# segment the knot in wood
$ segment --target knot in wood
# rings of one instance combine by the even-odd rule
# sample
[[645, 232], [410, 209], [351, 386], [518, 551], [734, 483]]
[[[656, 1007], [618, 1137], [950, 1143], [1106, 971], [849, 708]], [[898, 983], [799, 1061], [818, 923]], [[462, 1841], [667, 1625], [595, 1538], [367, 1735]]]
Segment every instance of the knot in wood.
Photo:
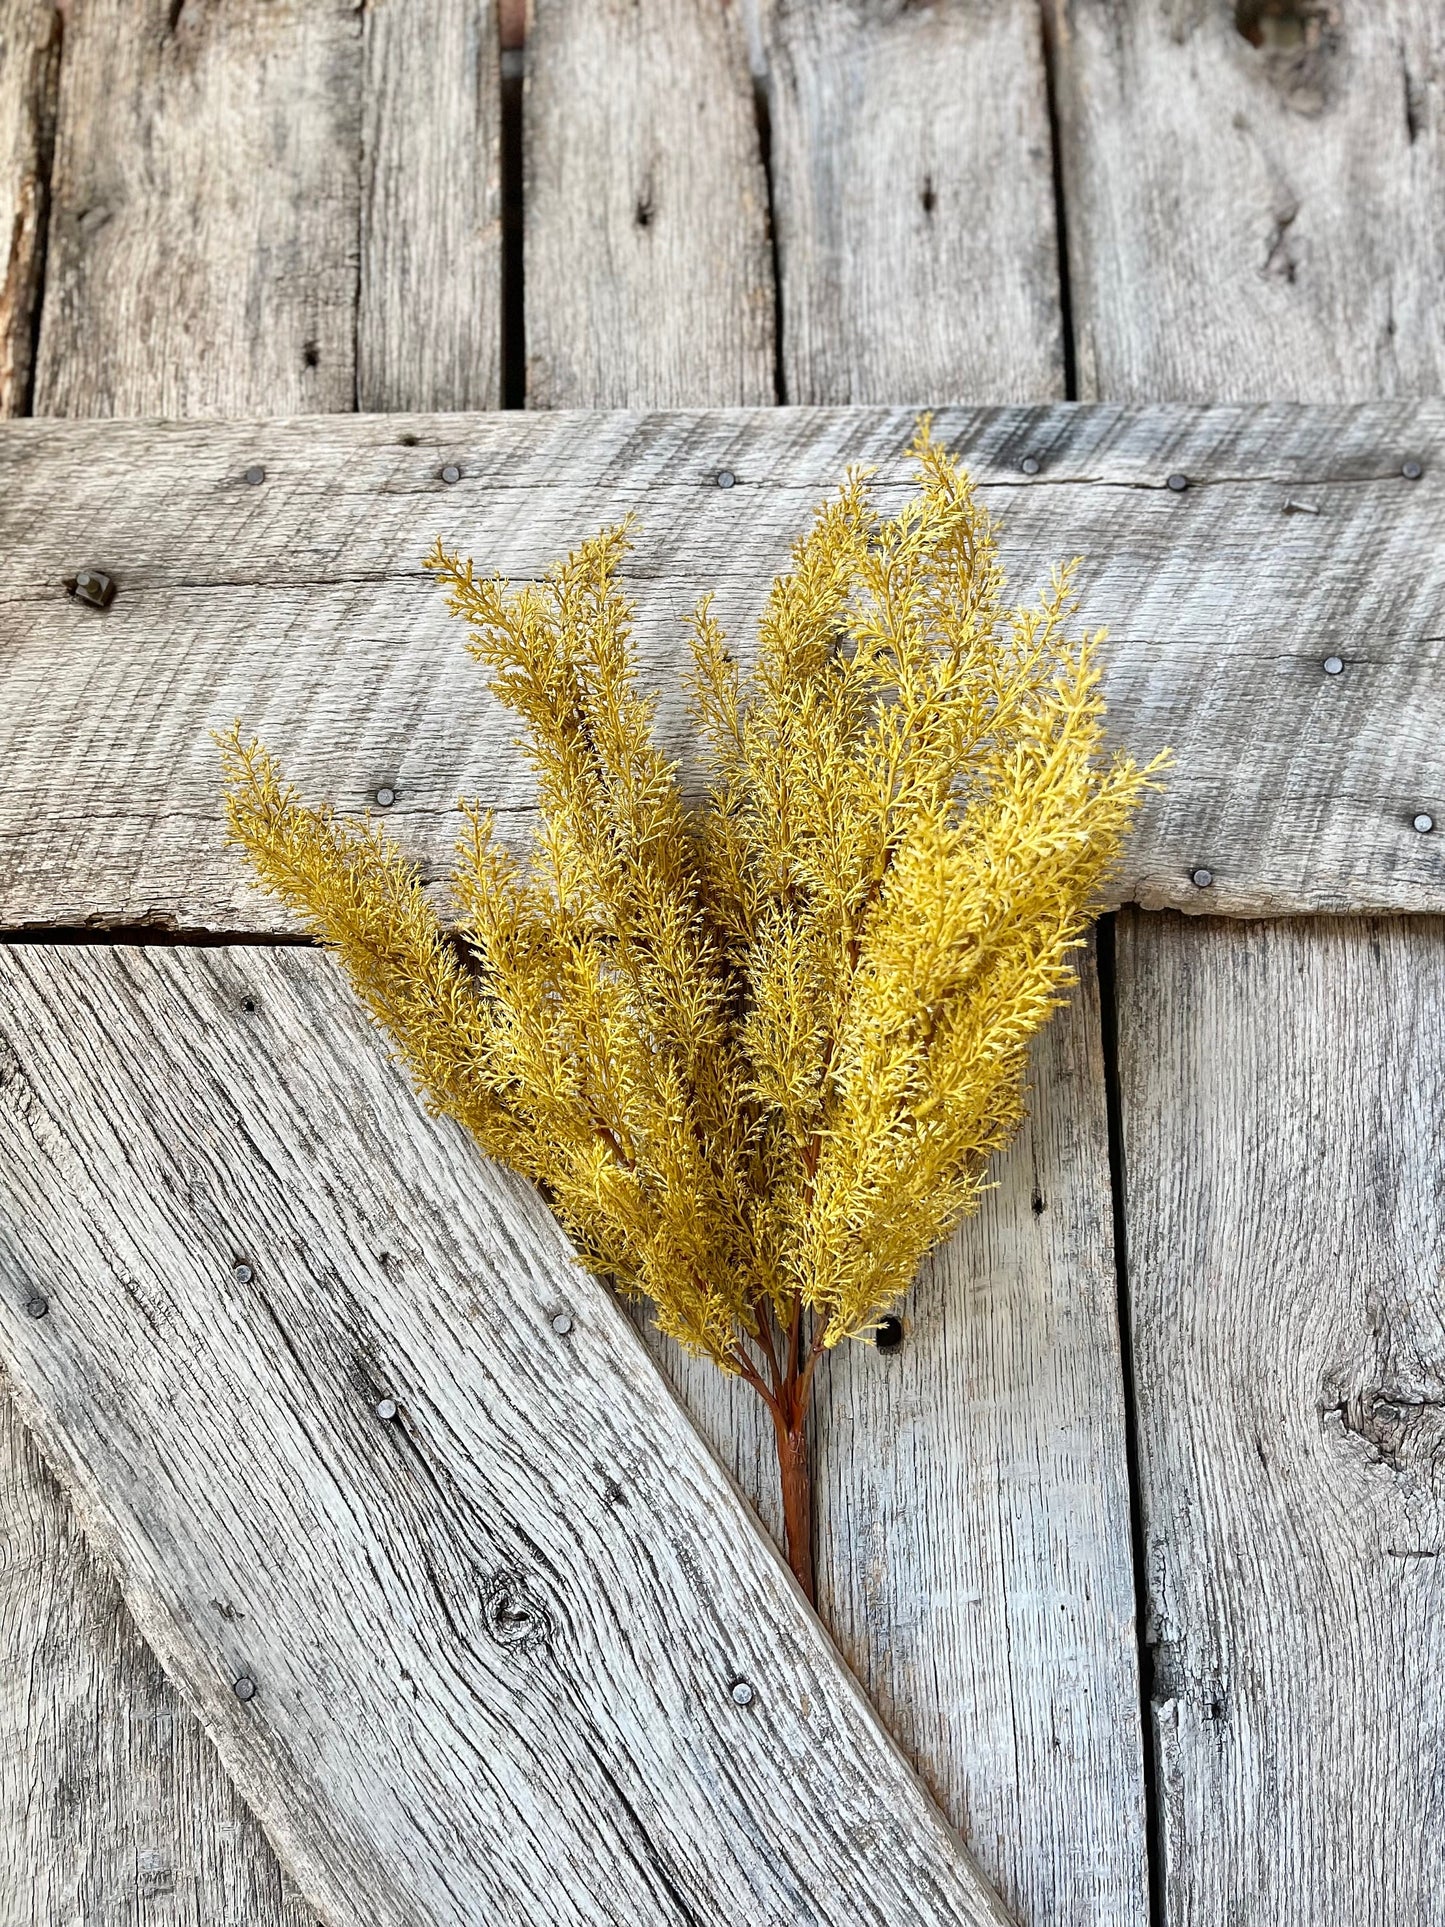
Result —
[[550, 1649], [554, 1638], [553, 1621], [546, 1605], [532, 1590], [522, 1574], [512, 1569], [502, 1568], [484, 1579], [481, 1589], [482, 1620], [487, 1636], [498, 1646], [529, 1655]]

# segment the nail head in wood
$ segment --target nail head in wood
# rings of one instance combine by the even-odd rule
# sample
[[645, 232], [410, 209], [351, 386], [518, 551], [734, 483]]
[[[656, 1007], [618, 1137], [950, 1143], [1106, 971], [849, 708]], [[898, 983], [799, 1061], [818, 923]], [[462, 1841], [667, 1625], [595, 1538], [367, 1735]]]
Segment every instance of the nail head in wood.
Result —
[[250, 1676], [242, 1675], [234, 1683], [233, 1690], [237, 1699], [243, 1702], [248, 1702], [256, 1696], [257, 1689], [256, 1682]]
[[49, 1300], [38, 1292], [27, 1299], [25, 1307], [26, 1315], [33, 1319], [40, 1319], [47, 1315], [49, 1308]]
[[398, 1414], [398, 1406], [392, 1398], [383, 1398], [376, 1403], [374, 1409], [376, 1417], [383, 1422], [389, 1422], [395, 1420]]
[[266, 472], [263, 466], [256, 464], [248, 467], [244, 473], [244, 479], [247, 484], [254, 486], [260, 486], [266, 480]]
[[1022, 473], [1032, 476], [1039, 473], [1041, 465], [1037, 458], [1030, 456], [1023, 459], [1020, 465]]
[[108, 609], [115, 599], [118, 584], [108, 573], [97, 569], [82, 569], [74, 578], [68, 578], [65, 585], [73, 599], [98, 610]]
[[375, 801], [380, 808], [389, 808], [396, 802], [396, 793], [391, 787], [381, 787], [375, 793]]
[[243, 1261], [235, 1264], [232, 1271], [232, 1282], [239, 1286], [248, 1285], [253, 1279], [255, 1270], [247, 1263]]
[[1214, 880], [1212, 871], [1204, 867], [1198, 867], [1191, 874], [1191, 880], [1195, 887], [1202, 889], [1211, 887]]
[[1324, 659], [1322, 666], [1325, 673], [1331, 676], [1337, 676], [1342, 673], [1344, 665], [1341, 658], [1332, 655]]
[[716, 485], [723, 489], [731, 489], [735, 484], [736, 478], [734, 473], [727, 469], [721, 469], [716, 476]]
[[730, 1696], [735, 1703], [740, 1706], [746, 1706], [752, 1703], [755, 1696], [753, 1687], [749, 1682], [743, 1679], [738, 1679], [731, 1684], [730, 1691]]
[[1423, 834], [1431, 833], [1435, 827], [1433, 818], [1430, 814], [1422, 812], [1415, 815], [1413, 822], [1413, 827], [1416, 832]]
[[1182, 473], [1177, 472], [1171, 474], [1167, 477], [1166, 486], [1172, 492], [1181, 493], [1187, 490], [1190, 484], [1188, 476]]
[[570, 1314], [560, 1311], [551, 1318], [551, 1329], [559, 1336], [569, 1335], [573, 1329], [573, 1320]]
[[447, 464], [440, 469], [440, 479], [445, 483], [450, 485], [458, 482], [461, 478], [461, 468], [454, 464]]
[[1406, 461], [1402, 464], [1401, 471], [1403, 478], [1413, 481], [1421, 478], [1423, 471], [1422, 465], [1419, 461], [1412, 459]]

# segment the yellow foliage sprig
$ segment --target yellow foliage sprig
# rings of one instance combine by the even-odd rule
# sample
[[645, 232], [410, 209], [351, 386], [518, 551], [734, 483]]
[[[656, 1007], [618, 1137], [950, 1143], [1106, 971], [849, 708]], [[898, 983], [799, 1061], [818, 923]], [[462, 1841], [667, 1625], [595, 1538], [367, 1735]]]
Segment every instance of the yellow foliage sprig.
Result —
[[711, 779], [705, 804], [690, 812], [653, 737], [654, 702], [639, 691], [629, 603], [618, 585], [629, 531], [606, 528], [534, 583], [513, 589], [437, 544], [428, 560], [500, 699], [522, 719], [543, 823], [529, 873], [498, 845], [487, 813], [465, 805], [453, 883], [456, 929], [444, 929], [411, 866], [377, 824], [306, 807], [265, 750], [236, 731], [222, 741], [229, 828], [264, 882], [334, 949], [431, 1103], [543, 1190], [589, 1266], [652, 1304], [662, 1330], [750, 1382], [767, 1403], [777, 1435], [790, 1560], [812, 1596], [811, 1516], [803, 1432], [814, 1367], [823, 1350], [873, 1329], [906, 1289], [923, 1258], [978, 1202], [988, 1162], [1019, 1124], [1028, 1043], [1073, 982], [1072, 962], [1143, 791], [1159, 767], [1105, 754], [1096, 637], [1069, 640], [1072, 568], [1058, 570], [1037, 608], [1007, 608], [995, 524], [925, 421], [912, 445], [919, 491], [892, 519], [878, 517], [863, 473], [853, 471], [798, 542], [760, 617], [756, 666], [744, 676], [706, 597], [692, 615], [690, 692]]

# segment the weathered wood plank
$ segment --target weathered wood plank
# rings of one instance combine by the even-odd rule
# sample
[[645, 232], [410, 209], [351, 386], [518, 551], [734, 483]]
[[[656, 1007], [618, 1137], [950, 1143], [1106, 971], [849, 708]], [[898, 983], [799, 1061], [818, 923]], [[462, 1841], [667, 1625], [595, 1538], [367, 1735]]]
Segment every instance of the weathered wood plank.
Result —
[[[509, 575], [532, 572], [601, 521], [635, 508], [643, 518], [633, 565], [644, 667], [664, 687], [661, 727], [681, 755], [691, 740], [676, 688], [684, 611], [707, 585], [740, 637], [809, 506], [852, 457], [879, 462], [882, 500], [902, 499], [907, 411], [765, 411], [698, 415], [402, 417], [265, 424], [0, 425], [0, 543], [9, 561], [0, 596], [0, 754], [0, 925], [154, 920], [232, 931], [280, 927], [221, 846], [211, 728], [239, 714], [273, 741], [307, 789], [351, 806], [392, 787], [397, 830], [433, 876], [446, 865], [458, 791], [480, 793], [525, 832], [529, 791], [511, 737], [419, 561], [437, 531]], [[1439, 403], [1342, 409], [948, 410], [938, 420], [1008, 519], [1006, 554], [1021, 592], [1035, 587], [1046, 561], [1076, 549], [1089, 559], [1079, 580], [1089, 619], [1109, 624], [1108, 688], [1117, 739], [1144, 751], [1172, 742], [1179, 762], [1167, 792], [1147, 804], [1116, 889], [1118, 899], [1238, 912], [1445, 907], [1444, 842], [1411, 828], [1420, 811], [1445, 824], [1440, 757], [1445, 587], [1436, 545], [1445, 482], [1445, 410]], [[61, 580], [89, 563], [113, 570], [121, 590], [104, 615], [68, 599]], [[1176, 469], [1191, 479], [1182, 495], [1162, 483]], [[1019, 472], [1026, 451], [1038, 451], [1039, 477]]]
[[357, 406], [367, 410], [496, 408], [501, 390], [501, 90], [497, 15], [493, 0], [371, 0], [366, 8], [360, 288], [357, 322]]
[[1445, 1362], [1438, 1255], [1445, 1237], [1438, 1152], [1445, 1125], [1445, 962], [1439, 925], [1405, 922], [1232, 926], [1129, 917], [1120, 926], [1121, 1074], [1134, 1335], [1147, 1533], [1166, 1920], [1184, 1927], [1250, 1919], [1297, 1927], [1326, 1918], [1438, 1921], [1445, 1884], [1445, 1767], [1435, 1686], [1445, 1666]]
[[778, 249], [784, 394], [795, 403], [1038, 401], [1062, 395], [1063, 350], [1048, 108], [1038, 15], [1032, 6], [946, 4], [924, 7], [874, 0], [761, 0], [761, 38], [767, 64], [773, 198]]
[[1385, 395], [1437, 396], [1445, 383], [1445, 338], [1438, 321], [1445, 290], [1445, 234], [1439, 216], [1445, 129], [1439, 106], [1439, 76], [1445, 68], [1445, 15], [1435, 0], [1404, 0], [1345, 9], [1337, 4], [1262, 5], [1259, 0], [1052, 0], [1079, 390], [1085, 398], [1366, 400]]
[[524, 102], [526, 382], [529, 407], [728, 406], [770, 402], [774, 392], [773, 294], [767, 204], [743, 34], [734, 9], [687, 0], [534, 0], [528, 43]]
[[16, 946], [0, 956], [0, 1132], [7, 1170], [0, 1325], [26, 1412], [120, 1575], [137, 1622], [211, 1728], [226, 1763], [323, 1915], [385, 1923], [534, 1922], [543, 1893], [549, 1922], [980, 1923], [1004, 1918], [871, 1714], [788, 1575], [660, 1380], [610, 1293], [576, 1265], [542, 1202], [423, 1110], [320, 952]]
[[1147, 1915], [1142, 1755], [1127, 1473], [1097, 976], [1089, 956], [1075, 1000], [1039, 1039], [1031, 1066], [1031, 1119], [997, 1168], [998, 1188], [924, 1272], [906, 1305], [906, 1335], [897, 1353], [850, 1346], [832, 1357], [816, 1400], [820, 1608], [879, 1713], [966, 1835], [981, 1865], [1019, 1920], [1138, 1927]]
[[43, 255], [60, 46], [61, 16], [49, 0], [0, 0], [0, 419], [23, 410], [30, 382], [36, 303]]
[[164, 1921], [168, 1927], [310, 1927], [316, 1916], [286, 1884], [256, 1822], [227, 1781], [198, 1723], [183, 1707], [121, 1606], [112, 1577], [100, 1569], [74, 1522], [69, 1505], [14, 1416], [8, 1392], [0, 1402], [0, 1815], [0, 1918], [16, 1927], [71, 1927], [80, 1922]]
[[34, 404], [39, 414], [206, 415], [350, 408], [354, 404], [362, 53], [360, 13], [352, 0], [315, 0], [303, 6], [234, 5], [215, 0], [89, 0], [71, 10], [61, 85], [44, 302]]

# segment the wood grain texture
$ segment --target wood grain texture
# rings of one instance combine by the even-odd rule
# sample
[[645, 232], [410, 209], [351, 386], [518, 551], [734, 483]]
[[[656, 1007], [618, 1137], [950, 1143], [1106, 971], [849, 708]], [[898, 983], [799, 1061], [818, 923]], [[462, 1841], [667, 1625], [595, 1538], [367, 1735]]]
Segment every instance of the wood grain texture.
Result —
[[835, 1353], [816, 1397], [820, 1609], [881, 1717], [922, 1772], [1018, 1920], [1138, 1927], [1148, 1913], [1134, 1590], [1097, 973], [1086, 957], [1081, 989], [1034, 1046], [1029, 1121], [999, 1161], [980, 1213], [929, 1263], [906, 1304], [906, 1338], [895, 1354], [857, 1345]]
[[74, 1521], [70, 1507], [20, 1426], [7, 1393], [0, 1401], [0, 1816], [0, 1918], [13, 1927], [76, 1927], [76, 1923], [164, 1922], [164, 1927], [309, 1927], [315, 1916], [286, 1885], [256, 1822], [232, 1789], [204, 1735], [136, 1633], [109, 1574], [100, 1569]]
[[1032, 6], [956, 0], [919, 8], [903, 0], [760, 0], [771, 118], [771, 169], [779, 264], [784, 392], [795, 403], [1039, 401], [1063, 394], [1063, 349], [1048, 107], [1038, 14]]
[[58, 415], [209, 415], [350, 408], [354, 404], [362, 54], [360, 13], [351, 0], [310, 0], [304, 5], [233, 4], [229, 0], [89, 0], [71, 10], [61, 85], [44, 305], [36, 377], [35, 412]]
[[370, 0], [365, 15], [360, 287], [357, 320], [357, 407], [367, 410], [496, 408], [501, 392], [501, 90], [497, 15], [493, 0]]
[[1052, 0], [1079, 391], [1083, 398], [1368, 400], [1386, 396], [1438, 396], [1445, 381], [1445, 335], [1438, 322], [1445, 291], [1445, 231], [1439, 218], [1445, 135], [1440, 83], [1445, 73], [1445, 15], [1435, 0], [1388, 0], [1353, 6], [1322, 0], [1281, 7], [1213, 0]]
[[22, 411], [28, 398], [37, 300], [44, 247], [62, 19], [50, 0], [0, 0], [0, 419]]
[[529, 407], [730, 406], [770, 402], [774, 393], [773, 292], [767, 205], [744, 38], [735, 10], [694, 0], [535, 0], [528, 42], [524, 104], [526, 387]]
[[320, 952], [10, 946], [0, 960], [0, 1134], [7, 1168], [0, 1325], [25, 1410], [120, 1575], [137, 1622], [212, 1730], [225, 1761], [323, 1917], [370, 1923], [535, 1923], [543, 1896], [549, 1923], [981, 1923], [1004, 1918], [872, 1716], [796, 1589], [660, 1380], [608, 1291], [577, 1266], [540, 1199], [423, 1111]]
[[1175, 1927], [1254, 1919], [1292, 1927], [1329, 1919], [1438, 1921], [1445, 1884], [1445, 1748], [1437, 1687], [1445, 1662], [1445, 1356], [1440, 1257], [1445, 1231], [1438, 1152], [1445, 1123], [1445, 968], [1438, 924], [1403, 922], [1231, 926], [1128, 917], [1120, 928], [1121, 1074], [1135, 1355], [1147, 1529], [1165, 1917]]
[[[437, 532], [510, 576], [533, 573], [601, 522], [636, 509], [641, 523], [631, 567], [644, 672], [662, 688], [661, 731], [686, 764], [693, 743], [678, 688], [684, 614], [704, 587], [744, 644], [764, 589], [810, 509], [852, 459], [877, 462], [882, 503], [904, 499], [909, 411], [764, 411], [715, 414], [354, 418], [261, 424], [0, 424], [0, 539], [8, 564], [0, 599], [0, 926], [151, 921], [239, 932], [283, 927], [222, 847], [212, 728], [238, 716], [269, 738], [308, 793], [360, 808], [380, 786], [396, 791], [395, 829], [434, 879], [448, 866], [458, 792], [481, 794], [525, 838], [531, 803], [510, 720], [500, 714], [419, 561]], [[1167, 790], [1147, 803], [1115, 889], [1119, 900], [1232, 912], [1445, 908], [1445, 841], [1410, 827], [1421, 810], [1445, 826], [1441, 758], [1445, 586], [1436, 539], [1445, 498], [1445, 410], [1439, 403], [1345, 408], [946, 410], [937, 421], [1006, 518], [1005, 557], [1021, 594], [1062, 554], [1088, 557], [1078, 581], [1088, 621], [1108, 624], [1107, 687], [1116, 740], [1143, 752], [1171, 743], [1178, 759]], [[85, 564], [112, 570], [121, 589], [104, 615], [68, 599], [61, 582]], [[1191, 477], [1182, 495], [1163, 485], [1175, 469]], [[1421, 480], [1402, 479], [1405, 457], [1423, 462]], [[1043, 464], [1033, 479], [1019, 471], [1028, 450]]]

